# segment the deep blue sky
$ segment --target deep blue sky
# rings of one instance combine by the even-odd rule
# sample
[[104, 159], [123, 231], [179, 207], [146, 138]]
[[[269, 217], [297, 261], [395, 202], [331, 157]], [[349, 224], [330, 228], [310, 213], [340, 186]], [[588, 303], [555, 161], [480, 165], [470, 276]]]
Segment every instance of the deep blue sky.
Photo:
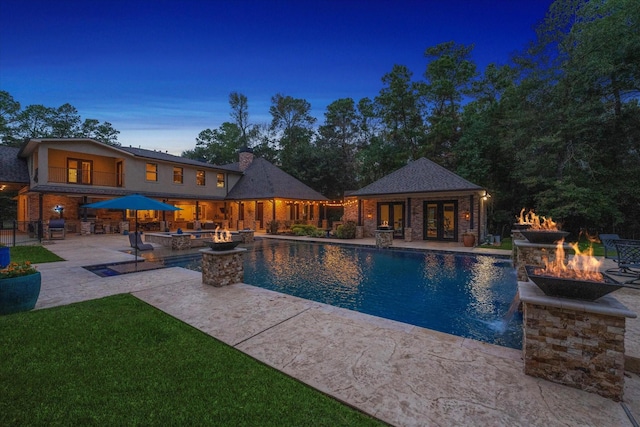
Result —
[[534, 37], [534, 28], [543, 18], [552, 0], [341, 0], [251, 1], [161, 0], [0, 0], [0, 89], [8, 91], [24, 107], [33, 103], [55, 108], [67, 102], [77, 108], [81, 116], [110, 122], [120, 131], [119, 140], [122, 144], [177, 153], [195, 147], [195, 138], [201, 130], [217, 127], [229, 119], [228, 94], [235, 90], [248, 96], [251, 123], [269, 123], [270, 98], [278, 92], [311, 102], [313, 114], [322, 124], [326, 105], [340, 98], [375, 97], [382, 87], [381, 79], [396, 63], [408, 66], [417, 81], [426, 68], [425, 48], [447, 41], [475, 45], [473, 56], [481, 71], [491, 62], [506, 64], [512, 52], [522, 50]]

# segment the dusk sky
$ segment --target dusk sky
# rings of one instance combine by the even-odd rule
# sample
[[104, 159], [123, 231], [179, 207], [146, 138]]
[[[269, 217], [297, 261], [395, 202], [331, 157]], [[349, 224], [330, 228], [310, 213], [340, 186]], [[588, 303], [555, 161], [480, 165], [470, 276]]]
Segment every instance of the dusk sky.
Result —
[[552, 0], [397, 0], [291, 1], [121, 0], [0, 0], [0, 89], [7, 91], [24, 107], [34, 103], [56, 108], [67, 102], [76, 107], [81, 117], [110, 122], [120, 132], [119, 143], [178, 154], [194, 147], [198, 132], [230, 120], [228, 94], [234, 90], [248, 96], [250, 123], [269, 123], [270, 98], [277, 93], [307, 100], [320, 125], [327, 105], [340, 98], [374, 98], [382, 87], [381, 79], [396, 63], [407, 66], [419, 80], [426, 67], [425, 48], [447, 41], [474, 45], [473, 58], [482, 72], [489, 63], [506, 64], [511, 53], [524, 49], [535, 37], [534, 28], [543, 18]]

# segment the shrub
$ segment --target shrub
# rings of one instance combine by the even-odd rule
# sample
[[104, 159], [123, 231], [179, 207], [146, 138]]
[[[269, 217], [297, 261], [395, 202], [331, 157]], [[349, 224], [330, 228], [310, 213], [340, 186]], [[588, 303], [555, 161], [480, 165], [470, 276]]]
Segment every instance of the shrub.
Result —
[[343, 224], [338, 226], [335, 233], [337, 238], [344, 239], [354, 239], [356, 235], [356, 223], [353, 221], [348, 221]]
[[267, 233], [273, 234], [277, 234], [278, 233], [279, 223], [277, 220], [273, 220], [268, 222], [267, 221], [266, 227]]
[[323, 231], [312, 225], [302, 224], [296, 224], [291, 227], [292, 233], [298, 236], [303, 236], [320, 237], [324, 235]]

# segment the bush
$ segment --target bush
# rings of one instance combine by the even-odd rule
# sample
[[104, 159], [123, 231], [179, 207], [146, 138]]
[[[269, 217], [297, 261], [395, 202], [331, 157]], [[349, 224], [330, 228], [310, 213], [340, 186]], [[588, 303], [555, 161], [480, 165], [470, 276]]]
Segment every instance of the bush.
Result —
[[292, 233], [298, 236], [302, 236], [319, 237], [323, 236], [323, 231], [312, 225], [302, 224], [296, 224], [291, 227]]
[[267, 222], [266, 227], [267, 233], [272, 234], [278, 234], [279, 223], [277, 220], [274, 220]]
[[348, 221], [343, 224], [338, 226], [335, 233], [337, 238], [344, 239], [355, 239], [356, 233], [356, 223], [352, 221]]

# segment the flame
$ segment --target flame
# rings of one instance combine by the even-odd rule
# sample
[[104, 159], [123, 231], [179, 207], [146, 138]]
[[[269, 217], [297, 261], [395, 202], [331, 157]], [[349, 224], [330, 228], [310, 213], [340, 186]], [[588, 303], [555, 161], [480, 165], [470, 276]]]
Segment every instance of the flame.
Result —
[[525, 225], [530, 225], [532, 230], [541, 230], [558, 231], [557, 223], [553, 221], [551, 217], [547, 218], [543, 216], [537, 216], [533, 210], [530, 210], [524, 215], [525, 209], [524, 207], [520, 212], [519, 216], [515, 216], [518, 221], [518, 224]]
[[593, 247], [591, 244], [583, 251], [579, 250], [578, 243], [568, 243], [576, 254], [567, 263], [565, 261], [564, 238], [557, 242], [555, 256], [555, 260], [551, 262], [547, 259], [544, 260], [545, 266], [544, 268], [537, 269], [537, 273], [550, 276], [582, 280], [597, 281], [604, 281], [599, 269], [602, 262], [593, 256]]
[[232, 240], [231, 232], [225, 228], [224, 230], [220, 230], [220, 226], [217, 226], [212, 235], [212, 238], [215, 243], [231, 242]]

